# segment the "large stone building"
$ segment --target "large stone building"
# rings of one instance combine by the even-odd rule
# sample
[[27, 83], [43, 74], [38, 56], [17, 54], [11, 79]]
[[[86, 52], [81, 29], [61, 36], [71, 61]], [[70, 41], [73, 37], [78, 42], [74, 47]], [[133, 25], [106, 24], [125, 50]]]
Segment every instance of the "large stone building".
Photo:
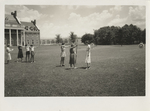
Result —
[[36, 25], [36, 20], [30, 22], [26, 22], [20, 21], [18, 17], [17, 16], [17, 11], [13, 12], [10, 15], [6, 14], [5, 15], [5, 45], [10, 44], [10, 46], [15, 46], [22, 45], [24, 46], [25, 44], [34, 45], [40, 45], [40, 31]]

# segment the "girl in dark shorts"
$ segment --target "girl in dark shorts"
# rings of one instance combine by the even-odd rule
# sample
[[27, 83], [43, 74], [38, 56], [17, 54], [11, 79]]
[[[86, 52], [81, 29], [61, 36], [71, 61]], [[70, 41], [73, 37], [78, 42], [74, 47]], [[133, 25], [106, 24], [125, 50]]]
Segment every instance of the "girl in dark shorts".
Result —
[[22, 63], [23, 55], [22, 46], [18, 46], [18, 52], [17, 63], [20, 58]]
[[30, 48], [26, 43], [25, 47], [26, 51], [26, 61], [27, 63], [30, 59]]
[[76, 57], [77, 57], [75, 49], [76, 46], [72, 44], [70, 50], [70, 60], [69, 61], [70, 67], [71, 69], [73, 65], [75, 70], [76, 68]]

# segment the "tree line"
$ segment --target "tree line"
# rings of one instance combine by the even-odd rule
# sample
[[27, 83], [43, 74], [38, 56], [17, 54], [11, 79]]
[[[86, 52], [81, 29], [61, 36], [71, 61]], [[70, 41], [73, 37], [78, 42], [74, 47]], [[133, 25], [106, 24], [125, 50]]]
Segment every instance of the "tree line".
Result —
[[70, 32], [69, 39], [70, 40], [66, 39], [62, 39], [61, 35], [59, 34], [57, 34], [55, 40], [56, 38], [56, 43], [59, 43], [57, 44], [62, 43], [69, 43], [67, 42], [71, 43], [75, 43], [77, 39], [77, 35], [75, 34], [73, 33], [75, 32]]
[[[81, 42], [85, 44], [86, 41], [90, 41], [88, 42], [93, 43], [97, 45], [118, 45], [116, 44], [124, 45], [135, 44], [139, 44], [141, 42], [146, 43], [146, 29], [142, 30], [138, 27], [135, 25], [131, 24], [129, 25], [125, 24], [123, 27], [113, 26], [108, 26], [102, 27], [96, 30], [94, 30], [94, 34], [87, 33], [82, 36], [81, 38]], [[76, 42], [77, 38], [78, 38], [76, 34], [73, 33], [75, 32], [70, 32], [69, 37], [69, 39], [65, 39], [63, 40], [61, 36], [59, 35], [61, 34], [57, 34], [55, 40], [56, 38], [56, 43], [62, 43], [62, 42], [67, 43], [69, 43], [67, 42], [72, 43]]]
[[135, 25], [130, 24], [130, 25], [125, 24], [123, 27], [111, 26], [107, 26], [100, 28], [96, 30], [94, 30], [94, 34], [89, 34], [91, 33], [85, 34], [82, 36], [81, 40], [84, 44], [87, 40], [88, 41], [91, 43], [95, 43], [97, 45], [109, 45], [113, 44], [114, 45], [119, 44], [123, 45], [124, 43], [124, 45], [135, 44], [139, 44], [141, 42], [146, 43], [146, 29], [142, 30], [138, 27]]

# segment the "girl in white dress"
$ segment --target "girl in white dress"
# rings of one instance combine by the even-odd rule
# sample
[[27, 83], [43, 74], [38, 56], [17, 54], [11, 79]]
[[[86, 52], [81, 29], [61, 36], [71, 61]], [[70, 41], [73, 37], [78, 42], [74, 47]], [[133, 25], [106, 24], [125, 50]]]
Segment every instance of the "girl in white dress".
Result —
[[66, 55], [65, 48], [70, 46], [65, 46], [64, 42], [63, 44], [62, 42], [61, 49], [61, 53], [60, 57], [61, 55], [60, 66], [65, 66], [65, 63], [64, 65]]
[[86, 56], [85, 63], [87, 64], [87, 68], [85, 69], [90, 69], [91, 57], [91, 47], [89, 43], [90, 42], [86, 42], [87, 47], [86, 52]]
[[34, 59], [35, 54], [34, 49], [35, 47], [32, 45], [30, 45], [31, 57], [30, 61], [31, 59], [31, 63], [34, 62], [35, 62]]
[[12, 49], [10, 49], [10, 45], [7, 45], [6, 51], [7, 53], [7, 64], [9, 64], [9, 62], [11, 59], [11, 53], [10, 52], [14, 50]]

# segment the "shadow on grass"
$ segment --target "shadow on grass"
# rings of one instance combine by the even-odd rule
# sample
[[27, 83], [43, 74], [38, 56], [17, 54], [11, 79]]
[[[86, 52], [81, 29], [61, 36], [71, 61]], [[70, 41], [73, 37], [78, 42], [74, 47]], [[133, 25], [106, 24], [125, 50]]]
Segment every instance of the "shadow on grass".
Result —
[[63, 67], [59, 65], [58, 65], [55, 67]]
[[[75, 69], [86, 69], [86, 67], [78, 67]], [[65, 68], [65, 70], [70, 70], [75, 68]]]
[[25, 61], [20, 62], [22, 61], [18, 62], [19, 63], [32, 63], [28, 61], [29, 62]]
[[65, 70], [71, 70], [73, 68], [65, 68]]
[[76, 69], [86, 69], [86, 67], [79, 67]]

